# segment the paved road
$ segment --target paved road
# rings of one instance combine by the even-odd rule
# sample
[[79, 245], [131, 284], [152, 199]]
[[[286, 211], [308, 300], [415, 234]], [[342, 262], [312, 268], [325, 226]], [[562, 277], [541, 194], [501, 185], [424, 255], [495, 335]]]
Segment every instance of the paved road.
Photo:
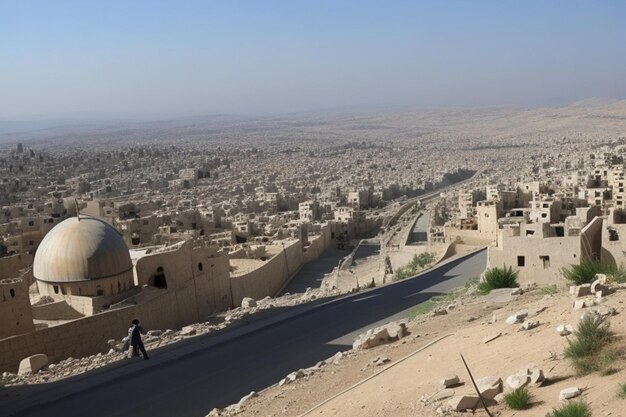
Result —
[[150, 361], [129, 360], [64, 381], [42, 385], [0, 388], [0, 416], [131, 416], [135, 417], [174, 416], [204, 416], [214, 407], [222, 407], [232, 403], [253, 390], [257, 391], [278, 381], [291, 371], [313, 365], [341, 350], [349, 349], [355, 336], [364, 330], [396, 318], [405, 317], [408, 309], [436, 295], [462, 285], [469, 278], [479, 276], [486, 264], [486, 251], [452, 260], [437, 268], [412, 279], [311, 306], [301, 306], [263, 320], [219, 334], [202, 336], [155, 351]]
[[327, 250], [317, 259], [304, 265], [289, 284], [285, 288], [281, 293], [283, 294], [287, 292], [291, 294], [304, 293], [307, 288], [320, 288], [325, 274], [332, 272], [333, 268], [337, 267], [341, 259], [350, 254], [348, 250], [334, 249], [332, 248]]
[[416, 220], [412, 230], [409, 234], [406, 244], [408, 245], [413, 244], [424, 244], [428, 242], [428, 231], [430, 227], [430, 210], [423, 212], [421, 216]]

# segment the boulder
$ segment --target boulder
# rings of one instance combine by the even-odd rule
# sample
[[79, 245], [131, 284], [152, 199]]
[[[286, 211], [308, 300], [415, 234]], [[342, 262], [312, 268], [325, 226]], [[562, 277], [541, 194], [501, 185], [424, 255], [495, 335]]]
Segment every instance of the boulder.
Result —
[[406, 323], [402, 322], [391, 322], [386, 325], [371, 329], [357, 337], [353, 344], [353, 349], [356, 350], [367, 349], [396, 341], [407, 335]]
[[441, 385], [445, 388], [449, 388], [457, 385], [461, 382], [460, 381], [459, 377], [456, 375], [451, 375], [441, 380]]
[[19, 365], [18, 375], [22, 375], [30, 373], [34, 374], [46, 366], [49, 362], [47, 355], [43, 354], [36, 354], [23, 359]]
[[497, 395], [503, 392], [503, 383], [501, 378], [493, 376], [489, 376], [480, 378], [475, 381], [481, 396], [485, 399], [493, 400]]
[[575, 387], [572, 387], [561, 390], [559, 394], [559, 400], [566, 400], [574, 398], [580, 395], [582, 391], [579, 388]]
[[252, 308], [257, 306], [257, 304], [255, 300], [249, 297], [244, 297], [241, 303], [241, 307], [244, 308]]
[[530, 382], [530, 377], [527, 375], [522, 375], [514, 374], [506, 378], [506, 385], [513, 390], [520, 388], [529, 384]]
[[529, 364], [521, 369], [515, 374], [510, 376], [506, 379], [507, 386], [508, 386], [512, 389], [517, 389], [529, 384], [540, 385], [545, 381], [545, 377], [542, 369], [533, 364]]
[[524, 320], [528, 315], [529, 314], [525, 311], [521, 311], [509, 316], [506, 320], [506, 324], [511, 324], [522, 323]]
[[585, 300], [583, 299], [578, 299], [573, 301], [573, 308], [576, 310], [581, 309], [585, 307]]
[[539, 321], [525, 321], [521, 327], [522, 330], [529, 330], [538, 327], [540, 323]]
[[474, 394], [465, 394], [461, 395], [458, 395], [451, 398], [448, 402], [449, 407], [453, 410], [456, 411], [474, 410], [477, 406], [479, 402], [479, 397]]

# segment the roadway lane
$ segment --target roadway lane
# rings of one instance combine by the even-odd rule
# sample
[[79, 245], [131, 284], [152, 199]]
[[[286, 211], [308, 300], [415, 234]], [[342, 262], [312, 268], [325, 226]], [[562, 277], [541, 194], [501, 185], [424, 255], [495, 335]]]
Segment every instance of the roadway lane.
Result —
[[155, 351], [150, 361], [129, 360], [69, 380], [48, 384], [19, 387], [0, 388], [0, 415], [31, 416], [123, 416], [146, 417], [162, 416], [193, 417], [204, 416], [214, 407], [222, 407], [235, 402], [252, 390], [258, 391], [278, 381], [291, 371], [311, 366], [341, 350], [350, 350], [353, 337], [366, 329], [393, 319], [406, 317], [407, 310], [433, 296], [463, 285], [468, 278], [480, 276], [486, 265], [486, 250], [476, 254], [452, 260], [415, 278], [302, 309], [299, 314], [291, 317], [274, 316], [272, 325], [256, 328], [254, 323], [248, 326], [244, 334], [239, 328], [229, 333], [238, 335], [227, 340], [222, 336], [207, 335]]
[[305, 292], [307, 288], [315, 289], [320, 288], [325, 274], [330, 274], [343, 258], [350, 254], [350, 251], [332, 248], [327, 250], [315, 261], [306, 263], [281, 293], [281, 295], [287, 293], [293, 294]]

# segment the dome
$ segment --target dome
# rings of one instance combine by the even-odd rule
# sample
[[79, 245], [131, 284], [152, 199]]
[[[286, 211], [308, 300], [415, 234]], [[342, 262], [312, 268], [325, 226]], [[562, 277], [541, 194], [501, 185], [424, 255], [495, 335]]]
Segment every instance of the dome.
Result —
[[127, 272], [133, 269], [128, 248], [117, 230], [104, 221], [95, 217], [81, 216], [67, 219], [58, 224], [44, 237], [35, 254], [33, 266], [33, 274], [36, 279], [47, 282], [78, 282], [113, 277]]

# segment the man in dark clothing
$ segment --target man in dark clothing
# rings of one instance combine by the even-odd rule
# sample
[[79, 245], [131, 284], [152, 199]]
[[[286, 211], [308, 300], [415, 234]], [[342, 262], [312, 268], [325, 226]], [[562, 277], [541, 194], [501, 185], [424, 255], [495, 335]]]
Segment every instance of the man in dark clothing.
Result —
[[146, 334], [145, 330], [140, 326], [139, 320], [135, 319], [132, 321], [132, 325], [129, 329], [128, 334], [128, 340], [131, 347], [132, 345], [132, 356], [134, 357], [139, 355], [140, 350], [145, 360], [149, 359], [145, 349], [141, 338], [141, 334]]

